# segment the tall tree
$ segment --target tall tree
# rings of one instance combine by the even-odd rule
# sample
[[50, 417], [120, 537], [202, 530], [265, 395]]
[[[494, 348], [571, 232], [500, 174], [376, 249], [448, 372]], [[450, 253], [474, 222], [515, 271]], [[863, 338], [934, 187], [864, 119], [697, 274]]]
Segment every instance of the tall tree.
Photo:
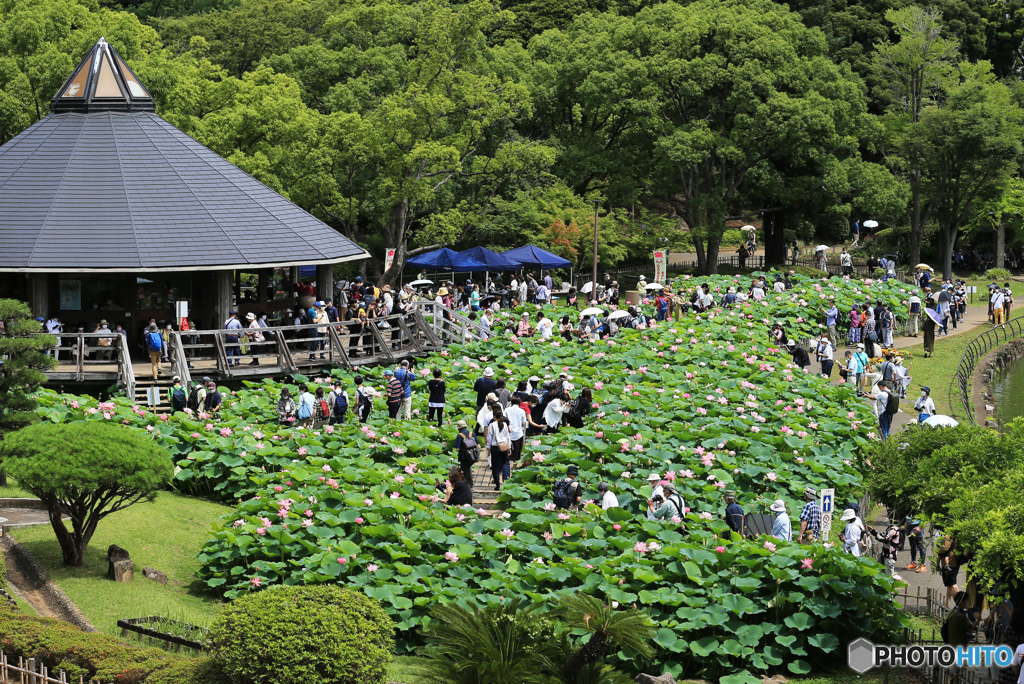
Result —
[[741, 200], [750, 175], [765, 163], [787, 158], [796, 160], [827, 156], [856, 142], [850, 133], [865, 110], [863, 87], [847, 66], [838, 66], [827, 58], [827, 47], [821, 33], [804, 27], [796, 14], [772, 2], [700, 1], [684, 7], [669, 3], [643, 11], [637, 16], [643, 39], [638, 47], [647, 57], [649, 81], [659, 90], [659, 115], [649, 120], [648, 133], [654, 140], [660, 193], [685, 218], [692, 234], [701, 273], [716, 273], [718, 253], [727, 217], [750, 207]]
[[1007, 185], [1018, 168], [1024, 135], [1024, 111], [1014, 102], [1008, 87], [996, 79], [987, 63], [975, 65], [964, 63], [959, 66], [959, 82], [948, 86], [942, 106], [927, 107], [922, 111], [919, 123], [909, 128], [904, 143], [905, 154], [912, 164], [921, 170], [921, 178], [917, 188], [933, 208], [933, 215], [939, 226], [939, 246], [943, 273], [947, 278], [952, 276], [952, 254], [961, 230], [1001, 197]]
[[11, 299], [0, 299], [0, 358], [5, 359], [0, 365], [0, 440], [6, 433], [23, 428], [36, 420], [34, 390], [48, 379], [44, 372], [56, 366], [56, 360], [45, 352], [56, 345], [56, 337], [39, 334], [42, 325], [32, 316], [29, 306], [23, 302]]
[[[890, 115], [887, 122], [897, 144], [906, 131], [920, 121], [923, 111], [940, 100], [947, 85], [954, 77], [955, 68], [959, 55], [959, 46], [957, 40], [944, 37], [941, 16], [937, 10], [911, 6], [898, 10], [887, 11], [886, 17], [899, 37], [898, 42], [883, 41], [876, 48], [874, 63], [875, 73], [881, 83], [876, 92], [883, 102], [888, 102]], [[919, 164], [896, 156], [892, 161], [905, 172], [911, 188], [909, 264], [919, 263], [923, 230], [934, 207], [922, 206], [922, 170]]]

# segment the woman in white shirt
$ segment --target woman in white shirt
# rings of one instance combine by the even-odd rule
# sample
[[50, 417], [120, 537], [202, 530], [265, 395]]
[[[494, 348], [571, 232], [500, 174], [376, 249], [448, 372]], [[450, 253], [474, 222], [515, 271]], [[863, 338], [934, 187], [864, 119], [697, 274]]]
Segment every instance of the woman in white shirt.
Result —
[[510, 474], [510, 459], [511, 447], [510, 426], [509, 422], [504, 416], [499, 404], [493, 407], [493, 419], [486, 428], [485, 444], [489, 451], [493, 478], [495, 485], [495, 491], [501, 491], [502, 476], [506, 480]]
[[565, 404], [561, 399], [556, 397], [549, 402], [544, 412], [544, 420], [548, 427], [547, 433], [558, 433], [561, 424], [562, 416], [566, 408]]
[[922, 423], [936, 413], [936, 408], [934, 402], [930, 396], [930, 387], [926, 386], [921, 386], [921, 396], [915, 402], [914, 408], [918, 411], [918, 422]]
[[855, 556], [862, 556], [859, 543], [862, 534], [862, 530], [856, 523], [856, 513], [851, 509], [845, 509], [840, 520], [847, 522], [847, 524], [841, 536], [843, 544], [843, 551], [851, 554]]

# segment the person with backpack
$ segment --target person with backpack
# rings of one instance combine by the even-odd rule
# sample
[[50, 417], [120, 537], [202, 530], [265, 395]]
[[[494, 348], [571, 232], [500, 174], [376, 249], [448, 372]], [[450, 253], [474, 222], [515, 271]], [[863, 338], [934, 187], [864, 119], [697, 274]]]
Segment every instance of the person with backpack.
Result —
[[480, 459], [480, 451], [479, 444], [475, 436], [469, 428], [466, 420], [459, 420], [457, 423], [458, 433], [455, 444], [458, 463], [465, 477], [465, 481], [471, 486], [473, 481], [472, 474], [473, 465]]
[[325, 392], [322, 387], [318, 387], [315, 392], [315, 422], [323, 423], [329, 420], [331, 412], [330, 406]]
[[294, 400], [289, 389], [286, 387], [281, 390], [280, 398], [277, 403], [277, 413], [280, 425], [291, 425], [295, 420], [295, 416], [297, 408]]
[[299, 387], [299, 395], [297, 405], [297, 415], [301, 427], [312, 427], [316, 413], [315, 398], [313, 394], [309, 392], [308, 386], [302, 383]]
[[173, 385], [168, 390], [168, 400], [171, 406], [173, 412], [184, 411], [187, 406], [188, 401], [184, 387], [181, 383], [180, 377], [174, 376], [172, 381]]
[[186, 411], [190, 412], [194, 415], [203, 406], [206, 394], [205, 385], [202, 383], [196, 383], [189, 392], [186, 402]]
[[343, 388], [341, 381], [331, 383], [330, 387], [330, 391], [327, 395], [327, 402], [329, 410], [329, 425], [344, 424], [349, 408], [349, 395]]
[[579, 473], [578, 465], [568, 465], [566, 472], [566, 477], [555, 483], [553, 490], [553, 502], [556, 508], [568, 510], [577, 510], [580, 504], [582, 497], [582, 486], [577, 480]]
[[873, 395], [868, 393], [863, 396], [876, 401], [876, 407], [881, 435], [883, 440], [889, 437], [890, 430], [893, 416], [899, 411], [899, 397], [893, 392], [889, 391], [889, 384], [883, 380], [878, 382], [879, 393]]
[[881, 549], [879, 553], [878, 559], [886, 568], [887, 573], [891, 576], [895, 574], [895, 567], [901, 539], [901, 531], [898, 525], [891, 521], [884, 533], [880, 533], [872, 527], [868, 525], [867, 530], [870, 535], [879, 542]]
[[495, 491], [501, 491], [502, 478], [507, 479], [510, 475], [510, 465], [511, 445], [510, 424], [496, 402], [493, 409], [493, 419], [487, 426], [486, 431], [485, 444], [489, 451], [491, 462], [492, 473], [495, 485]]
[[685, 516], [686, 510], [685, 504], [682, 498], [671, 483], [663, 483], [662, 486], [664, 494], [664, 503], [659, 507], [655, 509], [653, 499], [647, 499], [648, 510], [655, 519], [662, 519], [667, 517], [671, 519], [677, 517], [681, 519]]
[[151, 323], [146, 331], [145, 341], [151, 362], [153, 380], [157, 380], [160, 371], [163, 345], [163, 339], [156, 325]]
[[366, 423], [373, 409], [373, 399], [377, 393], [372, 387], [363, 386], [364, 378], [357, 375], [354, 379], [356, 386], [356, 404], [355, 411], [360, 423]]

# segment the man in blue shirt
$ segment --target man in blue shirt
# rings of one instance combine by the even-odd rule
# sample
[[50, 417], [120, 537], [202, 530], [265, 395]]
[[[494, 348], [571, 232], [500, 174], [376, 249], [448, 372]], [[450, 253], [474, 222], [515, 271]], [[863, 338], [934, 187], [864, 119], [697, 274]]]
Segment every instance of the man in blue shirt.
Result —
[[853, 224], [853, 233], [854, 239], [851, 245], [851, 248], [857, 245], [859, 241], [860, 225], [859, 220], [855, 220]]
[[792, 528], [790, 519], [786, 509], [785, 501], [778, 499], [770, 506], [770, 510], [777, 514], [772, 527], [771, 534], [774, 538], [786, 541], [792, 541]]
[[241, 351], [239, 347], [239, 334], [237, 331], [243, 328], [237, 317], [237, 311], [231, 311], [229, 317], [224, 323], [224, 328], [231, 331], [225, 335], [225, 343], [226, 363], [231, 366], [231, 356], [235, 357], [234, 366], [240, 365], [240, 361]]
[[406, 420], [411, 420], [411, 398], [412, 396], [411, 383], [414, 378], [414, 374], [410, 367], [409, 360], [403, 360], [400, 365], [395, 371], [394, 376], [402, 385], [403, 390], [401, 410], [404, 412]]

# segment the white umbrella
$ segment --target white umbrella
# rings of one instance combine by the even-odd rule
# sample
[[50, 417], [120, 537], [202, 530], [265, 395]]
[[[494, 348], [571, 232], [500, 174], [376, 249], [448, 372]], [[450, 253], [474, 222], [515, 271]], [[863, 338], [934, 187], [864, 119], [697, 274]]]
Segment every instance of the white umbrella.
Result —
[[588, 281], [581, 287], [580, 292], [583, 293], [588, 293], [592, 291], [593, 287], [593, 281]]
[[958, 421], [949, 416], [943, 415], [934, 415], [923, 421], [923, 425], [927, 425], [933, 427], [955, 427], [959, 425]]
[[649, 290], [663, 289], [664, 287], [663, 285], [656, 283], [651, 283], [646, 285], [644, 289]]
[[590, 307], [581, 311], [581, 315], [586, 316], [595, 315], [599, 315], [603, 313], [602, 309], [595, 307]]
[[429, 285], [434, 285], [433, 281], [425, 279], [419, 279], [421, 280], [416, 280], [408, 284], [414, 287]]
[[609, 315], [609, 320], [614, 320], [622, 318], [629, 316], [628, 311], [624, 310], [616, 310]]
[[830, 249], [830, 247], [825, 245], [820, 245], [815, 248], [815, 251], [822, 251]]
[[877, 221], [873, 220], [866, 220], [868, 221], [864, 221], [863, 225], [866, 227], [871, 228], [877, 227], [879, 225]]
[[750, 225], [746, 225], [742, 227], [739, 229], [742, 231], [755, 231], [756, 229], [754, 226]]

